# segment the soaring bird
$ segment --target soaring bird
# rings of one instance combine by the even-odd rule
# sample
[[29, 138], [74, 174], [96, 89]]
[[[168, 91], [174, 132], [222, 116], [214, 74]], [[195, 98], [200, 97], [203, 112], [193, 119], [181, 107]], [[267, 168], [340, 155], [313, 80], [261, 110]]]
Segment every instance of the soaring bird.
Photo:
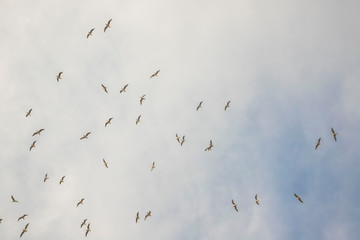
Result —
[[257, 193], [255, 196], [255, 202], [258, 206], [259, 204], [259, 200], [257, 198]]
[[141, 115], [139, 115], [136, 121], [136, 123], [137, 125], [140, 121]]
[[137, 212], [136, 217], [136, 224], [140, 218], [139, 216], [139, 212]]
[[182, 140], [180, 144], [181, 144], [181, 147], [185, 141], [185, 134], [182, 138]]
[[210, 151], [212, 149], [213, 145], [213, 144], [211, 139], [209, 145], [206, 149], [205, 147], [205, 151]]
[[228, 101], [224, 109], [226, 112], [227, 107], [228, 108], [231, 101]]
[[152, 165], [151, 172], [155, 167], [155, 162], [154, 161]]
[[320, 143], [321, 139], [321, 136], [318, 140], [318, 141], [315, 147], [315, 151], [317, 149], [320, 144], [321, 146], [321, 141]]
[[145, 96], [147, 95], [144, 95], [140, 97], [140, 105], [142, 105], [142, 103], [145, 99]]
[[29, 223], [27, 223], [24, 229], [23, 229], [21, 234], [20, 235], [20, 239], [22, 237], [25, 232], [27, 232], [27, 228], [29, 225]]
[[93, 32], [95, 28], [93, 28], [88, 32], [87, 37], [88, 39], [90, 35], [91, 36], [92, 36], [92, 32]]
[[81, 203], [82, 205], [85, 198], [82, 198], [77, 204], [77, 208]]
[[29, 150], [29, 151], [33, 150], [31, 149], [35, 147], [36, 140], [34, 141], [33, 142], [30, 147]]
[[198, 105], [196, 109], [197, 112], [199, 109], [200, 107], [201, 109], [203, 101], [201, 101]]
[[128, 85], [127, 83], [120, 91], [120, 93], [125, 92], [126, 92], [126, 87], [127, 89]]
[[295, 192], [294, 195], [302, 204], [303, 202], [300, 197], [301, 196], [298, 196]]
[[80, 140], [87, 139], [89, 135], [91, 132], [89, 132], [84, 135], [82, 135], [84, 136], [80, 138]]
[[108, 164], [105, 160], [104, 158], [103, 161], [103, 162], [106, 168], [108, 168]]
[[26, 117], [31, 116], [32, 108], [27, 112]]
[[86, 237], [91, 230], [90, 229], [90, 223], [88, 223], [85, 235]]
[[331, 128], [332, 133], [335, 141], [337, 141], [337, 138], [336, 137], [338, 133], [333, 130], [335, 129]]
[[64, 181], [65, 176], [63, 176], [60, 181], [59, 183], [60, 185], [65, 182]]
[[176, 132], [176, 138], [179, 143], [180, 143], [180, 138]]
[[236, 203], [232, 200], [233, 207], [234, 207], [237, 212], [238, 212], [237, 205], [238, 204], [234, 204]]
[[21, 219], [25, 220], [25, 217], [29, 215], [25, 214], [23, 215], [20, 217], [19, 217], [17, 221], [21, 220]]
[[61, 76], [63, 72], [58, 72], [60, 73], [55, 77], [57, 77], [57, 81], [58, 83], [61, 78]]
[[41, 129], [39, 130], [35, 132], [34, 132], [32, 136], [34, 136], [38, 134], [39, 136], [41, 132], [45, 130], [43, 129]]
[[19, 202], [13, 197], [13, 196], [12, 194], [11, 196], [12, 202], [17, 203]]
[[109, 27], [110, 29], [110, 23], [112, 20], [111, 18], [106, 25], [104, 29], [104, 33]]
[[105, 123], [105, 127], [109, 124], [111, 124], [111, 120], [114, 118], [109, 118], [107, 122]]
[[150, 78], [152, 78], [156, 76], [157, 76], [160, 71], [161, 70], [157, 70], [155, 73], [150, 76]]
[[106, 93], [108, 93], [107, 88], [107, 87], [102, 84], [101, 85]]
[[151, 211], [149, 211], [145, 216], [144, 220], [146, 220], [146, 218], [151, 216]]
[[82, 222], [80, 227], [82, 228], [86, 223], [87, 219], [84, 219], [83, 222]]
[[44, 184], [46, 181], [47, 180], [49, 179], [47, 172], [44, 177]]

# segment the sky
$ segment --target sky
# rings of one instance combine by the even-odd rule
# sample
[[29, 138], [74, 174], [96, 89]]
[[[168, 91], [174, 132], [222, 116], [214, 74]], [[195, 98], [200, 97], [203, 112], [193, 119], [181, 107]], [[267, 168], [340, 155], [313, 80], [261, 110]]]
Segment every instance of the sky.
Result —
[[[360, 239], [360, 208], [358, 203], [360, 184], [360, 146], [359, 70], [360, 58], [359, 1], [226, 0], [222, 1], [156, 0], [84, 1], [0, 0], [0, 17], [0, 164], [0, 239], [17, 239], [27, 223], [31, 223], [21, 239], [157, 239], [189, 240], [194, 239]], [[89, 222], [91, 230], [85, 238], [85, 227], [79, 228], [84, 218]], [[186, 139], [182, 146], [176, 141], [175, 134]], [[214, 145], [211, 151], [204, 151], [211, 139]], [[336, 143], [332, 137], [331, 127], [338, 133]], [[79, 140], [86, 132], [92, 132], [87, 139]], [[302, 197], [303, 205], [294, 197], [294, 193]], [[40, 135], [32, 136], [33, 132], [44, 128]], [[28, 215], [24, 220], [16, 221], [23, 213]], [[315, 146], [320, 136], [322, 144], [315, 150]], [[110, 27], [104, 32], [105, 24], [111, 19]], [[59, 72], [63, 72], [59, 82], [55, 79]], [[29, 146], [36, 140], [35, 148], [29, 151]], [[93, 28], [93, 34], [87, 40], [86, 35]], [[140, 97], [145, 94], [143, 105], [139, 104]], [[232, 199], [237, 204], [238, 212], [233, 208]], [[110, 118], [114, 119], [105, 128], [105, 122]], [[152, 216], [143, 221], [148, 210]], [[119, 92], [128, 83], [127, 92]], [[196, 111], [199, 101], [203, 101], [202, 107]], [[82, 197], [85, 203], [75, 207]], [[49, 178], [44, 184], [43, 179], [47, 172]], [[141, 220], [134, 222], [138, 211]], [[256, 206], [255, 193], [261, 203]], [[19, 203], [11, 202], [12, 194]], [[140, 124], [134, 123], [141, 114]], [[107, 94], [100, 85], [107, 86]], [[24, 117], [31, 108], [31, 116]], [[158, 76], [150, 78], [159, 69]], [[229, 100], [230, 107], [223, 110]], [[63, 175], [64, 183], [58, 184]], [[103, 158], [109, 165], [104, 167]]]

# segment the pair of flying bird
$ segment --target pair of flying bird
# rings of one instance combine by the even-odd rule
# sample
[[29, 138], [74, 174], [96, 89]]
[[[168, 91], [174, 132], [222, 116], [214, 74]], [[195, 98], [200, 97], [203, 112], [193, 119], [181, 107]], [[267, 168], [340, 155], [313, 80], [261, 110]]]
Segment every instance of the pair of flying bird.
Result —
[[176, 132], [176, 139], [178, 142], [179, 144], [180, 142], [181, 147], [185, 141], [185, 134], [182, 138], [182, 140], [180, 140], [180, 138]]
[[[39, 135], [40, 135], [41, 132], [45, 130], [43, 129], [41, 129], [37, 131], [32, 134], [32, 136]], [[37, 141], [36, 140], [34, 141], [33, 142], [30, 147], [29, 150], [30, 151], [34, 148]]]
[[[151, 211], [147, 212], [147, 214], [145, 216], [144, 221], [149, 217], [151, 216]], [[136, 217], [136, 224], [140, 218], [139, 213], [140, 212], [137, 212]]]
[[[86, 238], [88, 234], [91, 230], [90, 227], [90, 223], [88, 223], [87, 226], [87, 227], [85, 234]], [[80, 227], [82, 228], [86, 223], [87, 219], [84, 219], [83, 222], [82, 222]]]
[[[336, 132], [335, 131], [332, 127], [331, 130], [334, 140], [337, 141], [337, 137], [336, 137], [338, 133]], [[321, 144], [321, 137], [320, 137], [317, 142], [316, 146], [315, 147], [315, 151]]]
[[[104, 34], [109, 27], [110, 29], [110, 24], [112, 20], [111, 18], [106, 24], [104, 30]], [[88, 39], [91, 35], [92, 37], [92, 34], [95, 29], [96, 28], [93, 28], [88, 32], [87, 37]]]
[[[227, 109], [228, 108], [230, 107], [229, 103], [230, 105], [231, 100], [227, 102], [224, 108], [225, 112]], [[203, 101], [201, 101], [198, 105], [196, 109], [197, 112], [202, 106]]]

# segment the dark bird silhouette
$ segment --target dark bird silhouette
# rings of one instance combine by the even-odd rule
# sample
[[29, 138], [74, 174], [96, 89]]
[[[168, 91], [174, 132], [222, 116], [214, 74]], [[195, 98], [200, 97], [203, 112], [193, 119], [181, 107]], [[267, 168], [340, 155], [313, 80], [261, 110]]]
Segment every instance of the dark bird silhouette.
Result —
[[185, 141], [185, 134], [182, 138], [182, 140], [180, 144], [181, 144], [181, 147]]
[[142, 103], [145, 99], [145, 96], [147, 95], [144, 95], [140, 97], [140, 105], [142, 105]]
[[137, 212], [136, 219], [136, 224], [140, 218], [139, 216], [139, 212]]
[[232, 203], [234, 208], [238, 213], [237, 204], [235, 204], [235, 203], [232, 199]]
[[180, 144], [180, 138], [176, 132], [176, 139]]
[[227, 107], [228, 108], [231, 101], [228, 101], [224, 109], [226, 112]]
[[86, 237], [91, 230], [90, 229], [90, 223], [88, 223], [85, 235]]
[[259, 204], [259, 200], [257, 198], [257, 193], [255, 196], [255, 202], [258, 206]]
[[22, 237], [25, 232], [27, 232], [27, 229], [29, 225], [29, 223], [27, 223], [24, 229], [23, 229], [21, 234], [20, 235], [20, 239]]
[[127, 83], [120, 91], [120, 93], [125, 92], [126, 92], [126, 87], [127, 89], [128, 85]]
[[212, 149], [213, 145], [213, 144], [211, 139], [209, 145], [206, 149], [205, 147], [205, 151], [210, 151]]
[[101, 85], [106, 93], [108, 93], [107, 88], [107, 87], [102, 84]]
[[57, 77], [57, 81], [58, 83], [61, 78], [61, 76], [63, 72], [58, 72], [60, 73], [55, 77]]
[[85, 135], [82, 135], [84, 136], [80, 138], [80, 140], [87, 139], [90, 133], [91, 135], [91, 132], [90, 132], [86, 133]]
[[82, 198], [77, 204], [77, 208], [81, 203], [82, 205], [85, 198]]
[[155, 162], [153, 162], [151, 170], [152, 172], [155, 167]]
[[92, 36], [92, 32], [96, 29], [94, 28], [93, 28], [88, 32], [87, 37], [88, 39], [90, 35], [91, 36]]
[[47, 172], [44, 177], [44, 180], [43, 180], [45, 184], [46, 180], [50, 179], [49, 178]]
[[140, 121], [141, 115], [139, 115], [136, 121], [136, 123], [137, 125]]
[[298, 197], [298, 195], [294, 193], [294, 195], [302, 204], [303, 202], [300, 197], [299, 195]]
[[32, 134], [32, 136], [34, 136], [38, 134], [39, 136], [43, 130], [44, 132], [44, 129], [41, 129], [37, 131]]
[[106, 168], [108, 168], [108, 164], [105, 160], [104, 158], [103, 161], [103, 162]]
[[83, 222], [82, 222], [80, 227], [82, 228], [86, 223], [87, 219], [84, 219]]
[[27, 112], [26, 117], [31, 116], [32, 108]]
[[148, 219], [146, 218], [149, 217], [151, 216], [151, 211], [149, 211], [145, 216], [144, 220]]
[[161, 70], [157, 70], [155, 73], [150, 76], [150, 78], [152, 78], [156, 76], [158, 76], [158, 74], [160, 71]]
[[321, 136], [318, 140], [318, 141], [315, 147], [315, 151], [321, 144]]
[[17, 203], [19, 202], [13, 197], [13, 196], [12, 194], [11, 196], [12, 202]]
[[1, 217], [0, 220], [0, 224], [1, 224], [3, 219]]
[[111, 120], [114, 118], [109, 118], [107, 122], [105, 123], [105, 127], [109, 124], [111, 124]]
[[25, 220], [25, 217], [29, 215], [25, 214], [23, 215], [20, 217], [19, 217], [17, 221], [21, 220], [21, 219]]
[[332, 133], [335, 141], [337, 141], [337, 138], [336, 137], [338, 133], [333, 130], [335, 129], [331, 128]]
[[33, 141], [33, 142], [30, 147], [29, 150], [30, 152], [32, 149], [33, 147], [34, 149], [36, 141]]
[[200, 107], [201, 109], [203, 101], [201, 101], [198, 105], [196, 109], [197, 112], [199, 109]]
[[104, 33], [109, 27], [110, 29], [110, 24], [112, 20], [111, 18], [106, 25], [104, 29]]
[[60, 181], [59, 183], [60, 185], [65, 182], [64, 181], [65, 176], [63, 176]]

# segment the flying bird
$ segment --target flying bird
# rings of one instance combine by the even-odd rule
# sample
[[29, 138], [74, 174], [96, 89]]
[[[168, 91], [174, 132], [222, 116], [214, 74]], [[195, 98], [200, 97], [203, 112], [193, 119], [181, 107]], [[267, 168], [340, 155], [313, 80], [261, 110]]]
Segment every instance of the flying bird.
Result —
[[206, 149], [205, 147], [205, 151], [210, 151], [212, 149], [213, 145], [213, 144], [211, 139], [209, 145]]
[[63, 72], [58, 72], [60, 73], [55, 77], [57, 77], [57, 81], [58, 83], [61, 78], [61, 76]]
[[180, 139], [177, 133], [176, 134], [176, 138], [179, 143], [180, 143]]
[[1, 217], [0, 220], [0, 225], [3, 219]]
[[182, 138], [182, 140], [180, 144], [181, 144], [181, 147], [185, 141], [185, 134]]
[[82, 223], [81, 224], [81, 229], [86, 223], [87, 219], [84, 219]]
[[36, 141], [34, 141], [31, 145], [29, 149], [30, 152], [32, 149], [33, 147], [34, 149]]
[[145, 216], [144, 220], [145, 222], [146, 218], [151, 216], [151, 211], [149, 211]]
[[17, 221], [21, 220], [21, 219], [25, 220], [25, 217], [29, 215], [25, 214], [23, 215], [20, 217], [19, 217]]
[[127, 83], [120, 91], [120, 93], [125, 92], [126, 92], [126, 87], [127, 89], [128, 85]]
[[298, 197], [298, 195], [294, 193], [294, 195], [302, 204], [303, 202], [300, 197], [299, 195]]
[[77, 208], [81, 203], [82, 205], [85, 198], [82, 198], [77, 204]]
[[92, 36], [92, 32], [93, 32], [95, 28], [93, 28], [88, 32], [87, 37], [88, 39], [90, 35], [91, 36]]
[[38, 134], [39, 136], [41, 132], [45, 130], [43, 129], [41, 129], [39, 130], [35, 132], [34, 132], [32, 136], [34, 136]]
[[226, 112], [227, 107], [228, 108], [231, 101], [228, 101], [224, 109]]
[[152, 165], [151, 172], [155, 167], [155, 162], [154, 161]]
[[60, 181], [59, 183], [60, 185], [65, 182], [64, 181], [65, 176], [63, 176]]
[[82, 135], [84, 136], [80, 138], [80, 140], [87, 139], [89, 135], [91, 132], [89, 132], [84, 135]]
[[198, 105], [196, 109], [197, 112], [199, 109], [200, 107], [201, 109], [203, 101], [201, 101]]
[[145, 96], [147, 95], [144, 95], [140, 97], [140, 105], [142, 105], [142, 103], [145, 99]]
[[106, 168], [108, 168], [108, 164], [105, 160], [104, 158], [103, 161], [103, 162]]
[[109, 118], [107, 122], [105, 123], [105, 127], [109, 124], [111, 124], [111, 120], [114, 118]]
[[140, 218], [139, 216], [139, 212], [137, 212], [136, 219], [136, 224]]
[[315, 150], [319, 147], [318, 146], [322, 145], [321, 144], [320, 140], [321, 142], [321, 136], [318, 140], [317, 145], [316, 143]]
[[235, 204], [235, 203], [232, 199], [232, 203], [234, 208], [238, 213], [237, 204]]
[[104, 33], [109, 27], [110, 29], [110, 23], [112, 20], [111, 18], [106, 25], [104, 29]]
[[11, 196], [12, 202], [17, 203], [19, 202], [13, 197], [13, 196], [12, 194]]
[[161, 70], [157, 70], [155, 73], [150, 76], [150, 78], [152, 78], [156, 76], [157, 76], [160, 71]]
[[27, 112], [26, 117], [31, 116], [32, 108]]
[[255, 202], [258, 206], [259, 204], [259, 200], [257, 198], [257, 193], [255, 196]]
[[137, 125], [140, 121], [141, 115], [139, 115], [136, 121], [136, 123]]
[[87, 228], [85, 235], [86, 237], [91, 230], [90, 229], [90, 223], [88, 223]]
[[102, 84], [101, 85], [106, 93], [108, 93], [107, 88], [107, 87]]
[[22, 237], [25, 232], [27, 232], [27, 228], [29, 225], [29, 224], [28, 222], [20, 235], [20, 239]]
[[46, 180], [50, 179], [49, 178], [47, 172], [44, 177], [44, 180], [43, 180], [45, 184]]
[[336, 137], [338, 133], [333, 130], [335, 129], [331, 128], [332, 133], [335, 141], [337, 141], [337, 138]]

